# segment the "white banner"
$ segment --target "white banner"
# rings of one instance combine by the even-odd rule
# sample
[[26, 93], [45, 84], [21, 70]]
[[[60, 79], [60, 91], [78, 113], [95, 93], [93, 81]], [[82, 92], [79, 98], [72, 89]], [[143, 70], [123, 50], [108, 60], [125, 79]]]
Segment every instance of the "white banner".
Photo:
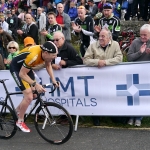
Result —
[[[75, 115], [82, 115], [80, 116], [89, 115], [112, 116], [118, 115], [123, 116], [127, 115], [131, 116], [146, 116], [150, 115], [150, 72], [148, 71], [150, 67], [150, 62], [144, 63], [137, 63], [133, 64], [129, 63], [124, 63], [120, 65], [110, 66], [101, 68], [93, 67], [88, 67], [68, 68], [59, 70], [54, 72], [56, 79], [60, 82], [60, 86], [59, 90], [57, 90], [52, 94], [48, 93], [51, 87], [46, 88], [47, 92], [43, 98], [47, 101], [52, 101], [57, 103], [63, 106], [68, 110], [70, 114]], [[0, 79], [10, 79], [6, 83], [9, 91], [12, 92], [18, 91], [17, 86], [14, 81], [9, 72], [10, 71], [0, 71]], [[41, 78], [42, 84], [51, 83], [50, 79], [44, 68], [43, 70], [37, 71], [37, 75]], [[16, 107], [20, 103], [22, 96], [20, 95], [16, 95], [12, 97]], [[5, 93], [3, 88], [0, 83], [0, 90], [1, 88], [0, 96], [0, 100], [3, 100], [5, 97]]]

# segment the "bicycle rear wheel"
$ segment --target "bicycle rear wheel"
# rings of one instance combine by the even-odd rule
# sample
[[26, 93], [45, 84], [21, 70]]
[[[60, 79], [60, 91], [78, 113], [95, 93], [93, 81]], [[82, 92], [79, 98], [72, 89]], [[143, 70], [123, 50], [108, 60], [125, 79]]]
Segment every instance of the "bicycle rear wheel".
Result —
[[[37, 131], [44, 140], [53, 144], [62, 144], [68, 141], [70, 138], [72, 134], [73, 130], [73, 123], [71, 117], [67, 111], [66, 110], [66, 109], [59, 105], [55, 103], [50, 102], [46, 102], [44, 107], [43, 109], [40, 105], [37, 109], [35, 113], [35, 127]], [[47, 113], [47, 118], [46, 116]]]
[[0, 102], [0, 138], [3, 139], [8, 139], [14, 136], [17, 130], [16, 123], [16, 117], [14, 113], [10, 107], [11, 106], [6, 105], [5, 107], [2, 102], [1, 104]]

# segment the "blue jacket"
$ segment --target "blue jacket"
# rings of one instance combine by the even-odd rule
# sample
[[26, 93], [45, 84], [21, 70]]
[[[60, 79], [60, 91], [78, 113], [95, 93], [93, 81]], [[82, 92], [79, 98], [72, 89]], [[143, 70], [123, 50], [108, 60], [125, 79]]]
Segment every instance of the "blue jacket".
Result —
[[77, 8], [73, 7], [71, 8], [69, 8], [68, 15], [70, 16], [71, 20], [71, 21], [75, 19], [77, 16]]
[[113, 11], [115, 17], [116, 15], [119, 19], [121, 15], [121, 6], [117, 1], [113, 6]]

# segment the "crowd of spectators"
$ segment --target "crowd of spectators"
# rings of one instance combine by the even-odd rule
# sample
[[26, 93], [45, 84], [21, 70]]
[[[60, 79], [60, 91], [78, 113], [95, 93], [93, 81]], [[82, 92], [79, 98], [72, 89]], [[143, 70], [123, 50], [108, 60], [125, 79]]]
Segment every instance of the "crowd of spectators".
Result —
[[[33, 39], [36, 45], [43, 45], [47, 41], [53, 41], [57, 47], [59, 51], [58, 55], [58, 59], [52, 62], [53, 69], [58, 70], [61, 68], [65, 68], [69, 66], [84, 64], [90, 66], [96, 66], [99, 68], [109, 65], [113, 65], [122, 61], [122, 54], [119, 45], [117, 41], [120, 31], [120, 20], [130, 20], [149, 21], [150, 15], [149, 10], [150, 4], [150, 0], [82, 0], [14, 0], [1, 0], [0, 7], [0, 61], [5, 63], [1, 65], [3, 70], [5, 64], [5, 68], [8, 69], [12, 59], [17, 55], [20, 46], [16, 44], [20, 39], [24, 40], [25, 38], [30, 37]], [[80, 37], [81, 42], [79, 56], [71, 44], [71, 33], [75, 35]], [[129, 58], [133, 55], [128, 55], [129, 61], [135, 61]], [[98, 122], [94, 120], [95, 125], [99, 125], [99, 122]], [[140, 118], [140, 123], [135, 125], [140, 126], [141, 124], [141, 116]], [[141, 51], [140, 46], [135, 51]], [[140, 52], [138, 56], [140, 57], [143, 52]], [[130, 50], [130, 52], [135, 50]], [[147, 59], [150, 60], [148, 56]], [[58, 62], [59, 58], [61, 60]], [[130, 125], [131, 119], [129, 123]], [[144, 44], [145, 42], [141, 43]]]

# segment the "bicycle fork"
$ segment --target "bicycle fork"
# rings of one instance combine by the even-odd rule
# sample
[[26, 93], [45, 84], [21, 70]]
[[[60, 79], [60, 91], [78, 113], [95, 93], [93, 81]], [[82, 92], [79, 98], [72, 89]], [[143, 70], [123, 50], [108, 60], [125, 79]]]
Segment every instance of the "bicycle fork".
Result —
[[56, 122], [54, 119], [51, 123], [50, 117], [49, 119], [49, 115], [46, 109], [46, 107], [42, 106], [42, 109], [45, 115], [45, 118], [42, 128], [44, 131], [47, 121], [49, 121], [50, 125], [54, 125]]

